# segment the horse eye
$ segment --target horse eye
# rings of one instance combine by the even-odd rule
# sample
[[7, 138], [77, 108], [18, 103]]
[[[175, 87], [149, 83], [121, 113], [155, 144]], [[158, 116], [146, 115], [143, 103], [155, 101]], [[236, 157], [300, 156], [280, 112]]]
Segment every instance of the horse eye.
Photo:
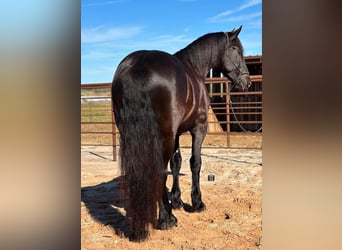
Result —
[[231, 48], [234, 52], [235, 51], [240, 54], [240, 49], [237, 47], [236, 46], [232, 46]]
[[241, 50], [237, 47], [235, 46], [230, 47], [235, 51], [237, 51], [237, 53], [241, 54]]

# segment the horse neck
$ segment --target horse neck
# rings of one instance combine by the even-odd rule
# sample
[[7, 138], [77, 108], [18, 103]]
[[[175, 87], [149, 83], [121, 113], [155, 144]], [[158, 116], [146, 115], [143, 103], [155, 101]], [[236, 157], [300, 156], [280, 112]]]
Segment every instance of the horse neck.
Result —
[[191, 44], [185, 48], [175, 54], [176, 57], [182, 61], [186, 68], [190, 68], [194, 70], [199, 77], [205, 78], [211, 68], [219, 66], [220, 62], [220, 58], [223, 52], [220, 50], [218, 45], [215, 49], [207, 43], [205, 45], [205, 40], [201, 43]]
[[[207, 74], [211, 68], [212, 67], [208, 64], [200, 64], [193, 60], [181, 60], [185, 66], [187, 71], [191, 70], [191, 71], [195, 72], [197, 76], [201, 78], [205, 78]], [[200, 60], [201, 59], [197, 60], [200, 61]]]

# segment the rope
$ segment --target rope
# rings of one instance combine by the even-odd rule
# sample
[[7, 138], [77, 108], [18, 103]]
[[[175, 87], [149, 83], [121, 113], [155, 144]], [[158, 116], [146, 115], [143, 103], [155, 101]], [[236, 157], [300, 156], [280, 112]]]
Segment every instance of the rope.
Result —
[[[232, 89], [233, 89], [236, 84], [235, 82], [228, 91], [229, 99], [229, 105], [232, 111], [232, 113], [234, 117], [237, 122], [238, 125], [243, 132], [256, 133], [260, 132], [262, 129], [262, 125], [255, 131], [247, 131], [242, 125], [238, 119], [234, 111], [234, 107], [232, 106], [233, 102], [232, 102], [230, 93]], [[228, 124], [227, 125], [228, 127]]]

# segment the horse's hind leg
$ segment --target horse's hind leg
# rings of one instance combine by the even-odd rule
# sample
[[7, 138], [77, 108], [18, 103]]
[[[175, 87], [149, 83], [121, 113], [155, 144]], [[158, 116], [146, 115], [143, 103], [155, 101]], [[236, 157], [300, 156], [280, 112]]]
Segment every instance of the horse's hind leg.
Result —
[[190, 164], [192, 175], [192, 189], [191, 193], [192, 207], [192, 211], [194, 211], [199, 212], [204, 210], [205, 209], [205, 205], [202, 200], [201, 196], [200, 185], [200, 181], [201, 159], [201, 148], [203, 140], [206, 134], [207, 125], [206, 123], [204, 124], [199, 124], [194, 128], [191, 130], [192, 140], [192, 155], [190, 159]]
[[181, 154], [179, 150], [179, 136], [176, 136], [175, 149], [172, 157], [170, 161], [170, 165], [173, 177], [173, 183], [171, 193], [171, 203], [173, 208], [178, 209], [182, 207], [183, 203], [181, 199], [181, 192], [179, 182], [179, 174], [181, 166], [182, 160]]
[[[168, 162], [171, 157], [172, 153], [174, 149], [174, 138], [171, 134], [169, 137], [169, 140], [165, 140], [163, 145], [164, 149], [164, 161], [165, 171], [163, 172], [162, 179], [163, 177], [162, 184], [162, 197], [159, 202], [159, 215], [158, 228], [164, 230], [170, 228], [177, 225], [177, 221], [176, 217], [172, 214], [172, 208], [168, 198], [168, 190], [166, 185], [167, 175], [168, 175], [167, 166]], [[164, 137], [167, 138], [167, 136]]]
[[172, 209], [171, 204], [170, 204], [168, 199], [166, 183], [167, 176], [167, 172], [166, 170], [163, 174], [163, 189], [162, 198], [159, 202], [159, 226], [158, 224], [159, 229], [164, 230], [168, 229], [174, 226], [177, 226], [177, 219], [172, 213]]

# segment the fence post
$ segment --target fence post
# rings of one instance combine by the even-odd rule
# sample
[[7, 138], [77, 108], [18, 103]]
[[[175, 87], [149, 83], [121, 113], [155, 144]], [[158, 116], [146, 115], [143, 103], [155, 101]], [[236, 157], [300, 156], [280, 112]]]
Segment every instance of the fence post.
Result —
[[226, 127], [227, 143], [227, 148], [231, 147], [230, 146], [230, 115], [230, 106], [229, 108], [230, 101], [229, 84], [229, 82], [227, 81], [225, 82], [226, 86], [226, 123], [227, 129]]
[[113, 151], [113, 161], [117, 161], [116, 144], [116, 128], [114, 112], [113, 105], [112, 90], [110, 87], [111, 97], [111, 102], [110, 100], [111, 105], [112, 121], [112, 135]]
[[90, 118], [90, 122], [92, 122], [92, 102], [89, 102], [90, 106], [89, 104], [89, 109], [90, 111], [89, 110]]

